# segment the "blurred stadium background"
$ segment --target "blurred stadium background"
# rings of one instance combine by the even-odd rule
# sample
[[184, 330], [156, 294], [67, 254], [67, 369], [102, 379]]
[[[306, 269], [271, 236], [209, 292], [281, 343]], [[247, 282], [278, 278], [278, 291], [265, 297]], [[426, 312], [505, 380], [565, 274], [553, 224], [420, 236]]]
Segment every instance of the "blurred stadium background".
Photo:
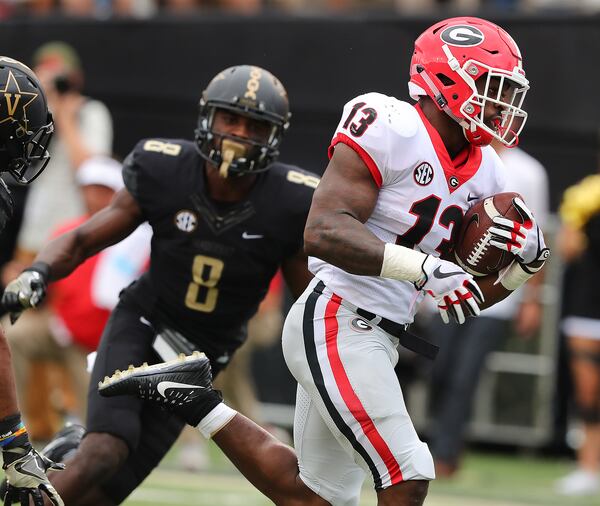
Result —
[[[285, 139], [282, 159], [321, 174], [326, 164], [326, 149], [344, 103], [361, 92], [378, 91], [407, 100], [408, 64], [414, 38], [434, 21], [452, 15], [479, 15], [500, 24], [512, 34], [520, 46], [532, 88], [525, 103], [530, 117], [520, 146], [543, 163], [548, 171], [552, 211], [556, 211], [563, 189], [598, 169], [600, 130], [597, 91], [600, 80], [600, 0], [160, 0], [0, 0], [0, 52], [29, 63], [36, 48], [48, 41], [62, 40], [79, 52], [85, 73], [84, 93], [107, 104], [114, 120], [114, 155], [122, 159], [140, 137], [193, 137], [199, 95], [210, 78], [226, 66], [247, 63], [263, 66], [279, 77], [288, 90], [293, 114], [291, 127]], [[570, 468], [575, 438], [568, 400], [569, 383], [559, 326], [563, 266], [555, 255], [549, 265], [544, 290], [544, 317], [539, 339], [524, 342], [513, 338], [488, 358], [468, 433], [477, 453], [468, 453], [463, 470], [455, 481], [434, 484], [427, 505], [567, 505], [552, 494], [551, 483]], [[126, 503], [134, 506], [156, 504], [241, 505], [268, 504], [233, 469], [216, 450], [211, 448], [209, 470], [200, 475], [175, 471], [176, 449], [163, 467]], [[252, 352], [252, 370], [264, 421], [286, 429], [290, 429], [295, 388], [283, 362], [278, 342]], [[407, 395], [415, 425], [426, 435], [427, 423], [426, 394], [419, 363], [406, 359], [413, 373]], [[9, 259], [15, 238], [3, 238], [2, 256]], [[571, 501], [567, 504], [600, 504], [600, 497]], [[374, 504], [373, 494], [366, 489], [363, 504]]]

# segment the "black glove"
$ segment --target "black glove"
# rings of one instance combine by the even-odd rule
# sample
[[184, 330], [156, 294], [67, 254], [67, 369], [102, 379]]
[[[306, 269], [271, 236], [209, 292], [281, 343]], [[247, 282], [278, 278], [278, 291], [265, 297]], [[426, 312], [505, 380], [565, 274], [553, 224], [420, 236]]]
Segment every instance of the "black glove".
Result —
[[37, 262], [23, 271], [18, 277], [7, 285], [1, 299], [1, 303], [5, 309], [11, 312], [11, 324], [16, 321], [24, 309], [38, 306], [45, 298], [49, 273], [49, 266], [42, 262]]

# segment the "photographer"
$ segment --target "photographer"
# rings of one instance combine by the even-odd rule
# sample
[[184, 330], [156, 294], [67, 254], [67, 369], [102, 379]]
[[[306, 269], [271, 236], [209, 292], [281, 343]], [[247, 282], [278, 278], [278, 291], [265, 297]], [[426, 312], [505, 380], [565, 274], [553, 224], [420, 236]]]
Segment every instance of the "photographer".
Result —
[[72, 47], [62, 42], [50, 42], [40, 47], [33, 56], [34, 68], [46, 92], [49, 106], [54, 118], [56, 131], [50, 150], [52, 158], [47, 171], [40, 176], [28, 195], [22, 224], [17, 241], [17, 249], [12, 261], [5, 266], [2, 277], [4, 281], [11, 279], [30, 263], [57, 224], [81, 215], [85, 210], [81, 194], [75, 179], [77, 170], [85, 160], [93, 156], [111, 154], [113, 133], [112, 122], [109, 111], [103, 103], [82, 95], [84, 79], [80, 58]]

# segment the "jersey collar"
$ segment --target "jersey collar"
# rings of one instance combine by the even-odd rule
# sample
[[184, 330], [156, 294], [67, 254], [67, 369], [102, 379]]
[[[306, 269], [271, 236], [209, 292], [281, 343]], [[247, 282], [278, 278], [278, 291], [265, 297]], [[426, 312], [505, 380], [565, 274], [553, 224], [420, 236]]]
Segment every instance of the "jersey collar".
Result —
[[481, 165], [482, 155], [480, 147], [471, 144], [453, 160], [451, 158], [437, 130], [433, 127], [424, 114], [418, 102], [415, 107], [426, 129], [444, 172], [449, 191], [452, 193], [471, 178], [477, 171]]

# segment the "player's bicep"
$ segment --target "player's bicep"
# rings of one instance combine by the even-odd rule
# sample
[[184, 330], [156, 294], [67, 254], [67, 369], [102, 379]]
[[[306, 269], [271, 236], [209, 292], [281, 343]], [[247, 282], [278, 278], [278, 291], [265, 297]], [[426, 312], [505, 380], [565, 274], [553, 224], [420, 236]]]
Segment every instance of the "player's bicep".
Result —
[[372, 213], [377, 200], [378, 192], [378, 187], [370, 171], [359, 155], [349, 146], [340, 143], [336, 146], [327, 168], [315, 192], [308, 219], [308, 223], [316, 216], [324, 214], [348, 214], [364, 224]]

